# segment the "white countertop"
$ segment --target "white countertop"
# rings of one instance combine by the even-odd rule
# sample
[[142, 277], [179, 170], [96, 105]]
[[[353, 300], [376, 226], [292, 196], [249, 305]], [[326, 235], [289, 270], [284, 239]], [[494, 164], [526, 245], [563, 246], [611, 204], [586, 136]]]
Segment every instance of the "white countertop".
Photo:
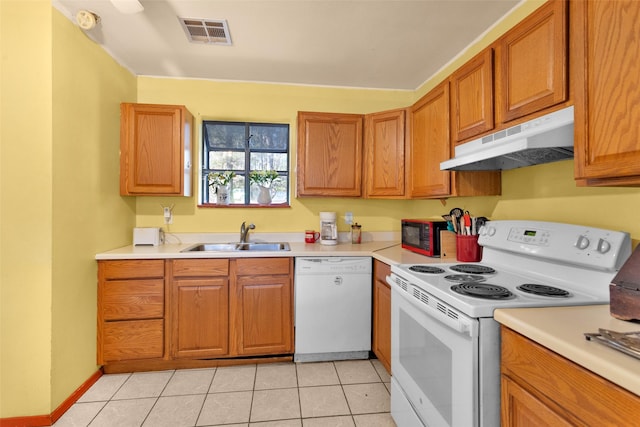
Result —
[[210, 243], [229, 242], [237, 238], [237, 234], [176, 234], [167, 236], [167, 243], [157, 246], [136, 246], [130, 245], [96, 254], [96, 260], [151, 259], [188, 258], [225, 258], [248, 257], [292, 257], [315, 256], [370, 256], [388, 264], [423, 263], [437, 263], [441, 262], [440, 258], [434, 258], [421, 255], [402, 248], [395, 233], [382, 233], [373, 235], [382, 239], [365, 241], [360, 244], [353, 244], [348, 241], [342, 241], [334, 246], [317, 243], [309, 244], [299, 240], [298, 234], [265, 234], [255, 233], [251, 241], [289, 242], [291, 251], [265, 252], [256, 251], [220, 252], [180, 252], [198, 243]]
[[640, 331], [640, 323], [619, 320], [610, 315], [609, 305], [594, 305], [590, 306], [541, 308], [499, 309], [494, 312], [495, 319], [502, 324], [585, 368], [640, 396], [640, 360], [608, 347], [598, 342], [585, 340], [584, 332], [592, 332], [597, 333], [599, 328], [623, 332]]
[[168, 244], [156, 246], [128, 246], [97, 254], [94, 259], [102, 260], [183, 258], [226, 258], [249, 257], [288, 257], [311, 256], [372, 256], [372, 252], [399, 244], [397, 241], [376, 241], [358, 244], [342, 243], [331, 246], [318, 243], [310, 244], [302, 242], [289, 242], [291, 251], [252, 251], [184, 252], [180, 252], [194, 245], [194, 243]]

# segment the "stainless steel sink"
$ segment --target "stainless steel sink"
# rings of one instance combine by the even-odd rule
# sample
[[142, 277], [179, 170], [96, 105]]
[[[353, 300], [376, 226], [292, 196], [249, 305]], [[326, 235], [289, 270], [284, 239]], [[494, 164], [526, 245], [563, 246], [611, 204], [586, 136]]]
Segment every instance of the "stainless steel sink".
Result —
[[237, 245], [236, 250], [247, 251], [290, 251], [289, 243], [266, 243], [256, 242], [254, 243], [241, 243]]
[[288, 243], [280, 242], [252, 242], [248, 243], [222, 243], [200, 244], [195, 245], [182, 250], [181, 252], [224, 252], [247, 251], [289, 251], [290, 247]]

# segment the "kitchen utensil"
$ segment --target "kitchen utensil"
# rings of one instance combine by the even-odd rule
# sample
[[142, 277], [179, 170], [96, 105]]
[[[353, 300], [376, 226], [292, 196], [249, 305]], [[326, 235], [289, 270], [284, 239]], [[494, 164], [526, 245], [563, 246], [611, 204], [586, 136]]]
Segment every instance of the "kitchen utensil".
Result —
[[478, 233], [480, 229], [480, 228], [485, 225], [488, 220], [486, 217], [481, 216], [476, 218], [476, 229]]
[[633, 357], [640, 359], [640, 331], [638, 331], [623, 333], [599, 328], [599, 333], [585, 333], [585, 338], [590, 341], [594, 340]]
[[465, 211], [463, 217], [464, 224], [465, 230], [467, 235], [471, 235], [471, 217], [469, 211]]
[[458, 207], [451, 209], [450, 214], [451, 216], [459, 219], [459, 218], [463, 216], [463, 210], [460, 208], [456, 208]]

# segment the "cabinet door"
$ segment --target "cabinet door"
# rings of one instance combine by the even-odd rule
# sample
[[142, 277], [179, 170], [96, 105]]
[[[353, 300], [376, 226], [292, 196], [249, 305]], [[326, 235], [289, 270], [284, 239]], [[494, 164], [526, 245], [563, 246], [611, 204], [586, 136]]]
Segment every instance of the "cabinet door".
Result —
[[229, 351], [229, 312], [228, 307], [229, 291], [228, 280], [225, 276], [221, 278], [181, 279], [174, 279], [172, 286], [172, 356], [176, 358], [198, 358], [227, 355]]
[[121, 118], [120, 189], [121, 195], [191, 195], [191, 139], [192, 115], [182, 106], [138, 104], [122, 103], [121, 108]]
[[577, 71], [572, 73], [576, 88], [575, 95], [575, 177], [581, 185], [640, 185], [640, 101], [640, 86], [637, 78], [640, 74], [640, 63], [637, 59], [640, 55], [640, 3], [634, 0], [571, 2], [572, 68]]
[[248, 355], [287, 354], [293, 352], [292, 290], [291, 279], [289, 275], [274, 275], [270, 276], [240, 276], [236, 278], [234, 293], [231, 301], [234, 313], [230, 331], [236, 346], [235, 353], [239, 355]]
[[405, 194], [405, 121], [406, 111], [402, 109], [396, 110], [370, 114], [365, 117], [365, 159], [364, 163], [365, 173], [364, 187], [366, 198], [403, 198]]
[[493, 50], [489, 48], [475, 57], [456, 71], [450, 78], [451, 86], [451, 104], [452, 136], [455, 142], [464, 140], [490, 130], [494, 128], [493, 69]]
[[496, 95], [498, 120], [503, 123], [525, 116], [565, 101], [568, 93], [567, 82], [568, 49], [567, 38], [567, 1], [552, 0], [537, 10], [510, 31], [498, 41], [496, 53], [497, 71], [496, 79], [497, 91]]
[[409, 159], [409, 197], [414, 198], [442, 197], [450, 194], [450, 172], [440, 170], [440, 163], [450, 158], [449, 91], [448, 80], [431, 91], [411, 107], [411, 130], [410, 147], [408, 155]]
[[391, 374], [391, 291], [390, 287], [386, 282], [385, 277], [390, 274], [390, 266], [386, 264], [376, 260], [374, 264], [373, 305], [373, 343], [372, 347], [376, 356], [387, 370]]
[[573, 425], [555, 412], [508, 377], [503, 375], [501, 381], [501, 426], [510, 427], [544, 426], [569, 427]]
[[362, 158], [363, 116], [350, 114], [298, 112], [297, 178], [297, 196], [341, 196], [360, 197], [362, 193]]

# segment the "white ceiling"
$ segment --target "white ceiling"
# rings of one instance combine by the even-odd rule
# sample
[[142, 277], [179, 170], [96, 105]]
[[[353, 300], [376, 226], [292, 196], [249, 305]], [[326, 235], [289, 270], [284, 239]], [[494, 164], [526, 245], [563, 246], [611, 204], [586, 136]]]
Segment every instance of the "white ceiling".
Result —
[[[414, 90], [454, 58], [516, 5], [520, 0], [217, 0], [139, 0], [145, 10], [134, 14], [124, 14], [117, 10], [110, 0], [52, 0], [53, 5], [75, 23], [75, 15], [80, 8], [92, 11], [100, 17], [99, 25], [86, 33], [135, 75], [222, 80], [407, 90]], [[178, 17], [228, 21], [232, 46], [189, 43]]]

